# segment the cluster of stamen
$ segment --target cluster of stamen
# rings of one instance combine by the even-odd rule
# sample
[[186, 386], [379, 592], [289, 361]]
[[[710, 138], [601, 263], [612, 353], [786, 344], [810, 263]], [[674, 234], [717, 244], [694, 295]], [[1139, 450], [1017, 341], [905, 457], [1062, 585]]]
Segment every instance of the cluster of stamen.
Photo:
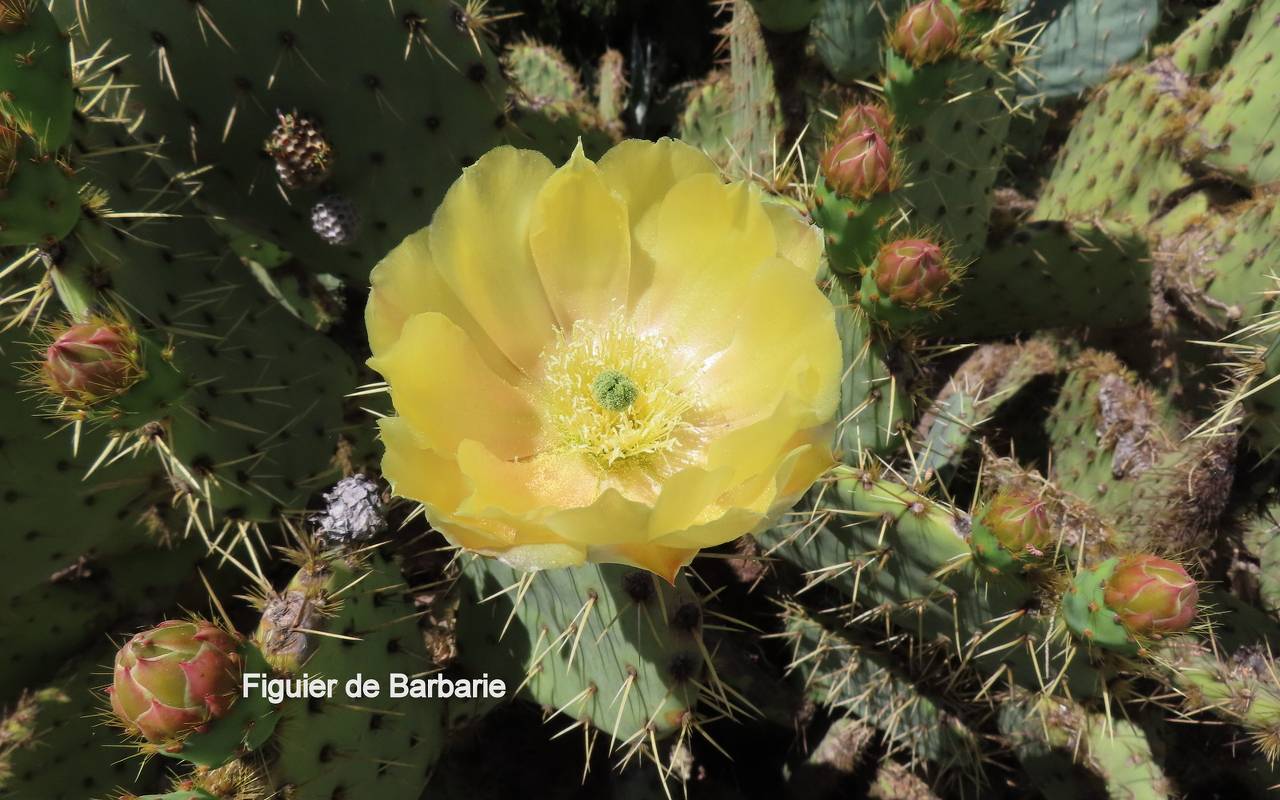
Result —
[[680, 449], [682, 441], [695, 433], [696, 402], [688, 392], [687, 372], [678, 367], [671, 344], [659, 336], [638, 332], [620, 318], [604, 323], [577, 321], [569, 331], [560, 331], [540, 357], [541, 374], [530, 390], [536, 406], [543, 411], [548, 450], [582, 453], [605, 470], [653, 464]]

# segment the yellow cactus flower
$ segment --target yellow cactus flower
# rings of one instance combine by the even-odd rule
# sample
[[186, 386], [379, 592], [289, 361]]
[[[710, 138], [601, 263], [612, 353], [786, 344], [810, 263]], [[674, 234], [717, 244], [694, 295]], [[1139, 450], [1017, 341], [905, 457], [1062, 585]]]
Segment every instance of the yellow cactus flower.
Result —
[[521, 570], [595, 562], [635, 564], [671, 580], [700, 548], [721, 544], [769, 523], [793, 504], [828, 466], [841, 368], [840, 347], [830, 304], [813, 282], [822, 247], [819, 232], [788, 207], [768, 200], [748, 183], [725, 184], [704, 154], [677, 141], [622, 141], [594, 164], [579, 148], [559, 170], [539, 153], [506, 147], [491, 151], [464, 172], [447, 194], [428, 227], [408, 237], [375, 268], [365, 317], [375, 369], [387, 380], [396, 414], [379, 422], [386, 450], [382, 467], [396, 494], [422, 503], [428, 521], [457, 546], [500, 558]]

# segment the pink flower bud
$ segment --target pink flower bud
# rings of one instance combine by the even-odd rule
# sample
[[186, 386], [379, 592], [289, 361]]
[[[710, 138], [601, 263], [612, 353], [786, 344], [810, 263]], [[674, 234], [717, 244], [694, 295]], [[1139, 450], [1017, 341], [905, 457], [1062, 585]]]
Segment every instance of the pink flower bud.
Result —
[[1105, 584], [1104, 601], [1109, 609], [1115, 612], [1124, 626], [1133, 633], [1151, 635], [1185, 630], [1195, 617], [1198, 598], [1198, 586], [1183, 567], [1176, 563], [1150, 554], [1143, 554], [1124, 558]]
[[836, 136], [842, 139], [852, 134], [868, 130], [874, 131], [886, 139], [891, 135], [893, 128], [893, 118], [888, 109], [881, 105], [869, 103], [859, 103], [849, 107], [841, 114], [836, 125]]
[[113, 712], [126, 727], [153, 742], [173, 740], [224, 715], [238, 693], [242, 667], [238, 638], [217, 626], [204, 620], [182, 621], [173, 620], [134, 635], [118, 652], [115, 661], [112, 685], [109, 690]]
[[88, 322], [73, 325], [67, 329], [46, 349], [43, 370], [49, 386], [56, 392], [66, 397], [88, 401], [112, 396], [126, 389], [137, 377], [137, 361], [136, 342], [124, 326], [100, 322]]
[[1052, 532], [1047, 503], [1035, 492], [1027, 489], [1007, 488], [1000, 491], [990, 500], [979, 519], [1004, 547], [1015, 556], [1040, 558], [1052, 545]]
[[924, 0], [907, 9], [899, 21], [891, 37], [890, 43], [895, 50], [913, 63], [920, 65], [935, 62], [955, 51], [959, 43], [959, 25], [955, 15], [941, 0]]
[[867, 129], [853, 133], [839, 140], [828, 149], [821, 160], [821, 169], [828, 183], [840, 196], [865, 199], [888, 190], [892, 184], [893, 154], [884, 137], [874, 130]]
[[951, 275], [944, 253], [939, 246], [927, 240], [913, 239], [903, 239], [890, 242], [882, 247], [877, 257], [874, 276], [876, 286], [882, 296], [900, 305], [913, 306], [935, 299], [950, 281]]

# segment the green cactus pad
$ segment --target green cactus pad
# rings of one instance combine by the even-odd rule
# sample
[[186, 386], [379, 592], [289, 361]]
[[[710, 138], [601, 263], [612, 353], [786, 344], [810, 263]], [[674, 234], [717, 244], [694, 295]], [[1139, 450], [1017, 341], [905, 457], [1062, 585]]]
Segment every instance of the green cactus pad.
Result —
[[857, 278], [861, 276], [861, 271], [873, 262], [892, 216], [896, 212], [895, 194], [879, 194], [867, 200], [841, 197], [824, 178], [819, 177], [814, 188], [811, 212], [813, 219], [822, 229], [831, 270], [845, 282], [853, 294], [858, 290]]
[[1037, 47], [1024, 91], [1042, 94], [1049, 99], [1078, 93], [1104, 80], [1113, 67], [1127, 61], [1140, 53], [1161, 18], [1159, 0], [1114, 0], [1100, 4], [1087, 0], [1019, 0], [1013, 4], [1009, 14], [1022, 14], [1017, 23], [1020, 28], [1044, 27], [1034, 40]]
[[971, 445], [978, 428], [1002, 406], [1015, 398], [1037, 377], [1054, 373], [1061, 365], [1058, 352], [1048, 339], [1036, 339], [1021, 345], [996, 343], [981, 346], [963, 363], [926, 409], [916, 427], [915, 458], [918, 478], [949, 475], [955, 470]]
[[[760, 537], [768, 551], [799, 567], [816, 584], [828, 584], [854, 608], [883, 612], [903, 629], [958, 648], [980, 672], [1010, 673], [1016, 683], [1039, 688], [1045, 665], [1032, 663], [1025, 642], [1037, 645], [1037, 659], [1044, 659], [1043, 644], [1050, 636], [1049, 619], [1023, 613], [1033, 587], [1018, 576], [990, 575], [976, 568], [964, 532], [969, 520], [911, 488], [863, 470], [822, 492], [822, 504], [808, 503], [793, 523], [776, 527]], [[1099, 690], [1098, 673], [1089, 665], [1076, 662], [1063, 676], [1075, 697], [1094, 696]]]
[[1119, 558], [1110, 558], [1092, 569], [1081, 567], [1062, 599], [1062, 616], [1069, 630], [1083, 642], [1125, 655], [1136, 655], [1140, 650], [1139, 645], [1120, 623], [1115, 613], [1106, 606], [1104, 599], [1105, 583], [1111, 576], [1119, 562]]
[[1022, 331], [1065, 327], [1116, 328], [1145, 322], [1150, 314], [1150, 289], [1152, 266], [1145, 237], [1126, 225], [1043, 221], [1024, 224], [1012, 230], [997, 232], [977, 260], [970, 264], [948, 295], [948, 304], [921, 324], [924, 330], [935, 335], [987, 338]]
[[1187, 436], [1187, 427], [1170, 403], [1155, 388], [1137, 380], [1113, 355], [1087, 350], [1073, 364], [1048, 422], [1055, 485], [1089, 503], [1092, 509], [1115, 524], [1112, 543], [1129, 549], [1192, 548], [1204, 546], [1228, 497], [1233, 483], [1234, 438], [1230, 436]]
[[1106, 218], [1138, 226], [1145, 225], [1161, 212], [1166, 199], [1192, 182], [1176, 153], [1178, 141], [1183, 135], [1197, 97], [1186, 77], [1166, 58], [1132, 70], [1099, 88], [1074, 126], [1035, 209], [1033, 218], [1058, 220]]
[[510, 45], [503, 54], [502, 64], [523, 104], [535, 110], [544, 110], [556, 115], [577, 113], [586, 106], [586, 96], [577, 69], [570, 65], [562, 53], [554, 47], [531, 40], [526, 40]]
[[1206, 149], [1203, 160], [1208, 165], [1250, 185], [1268, 184], [1280, 179], [1280, 153], [1277, 149], [1276, 127], [1280, 104], [1280, 66], [1276, 59], [1274, 18], [1280, 13], [1280, 3], [1268, 0], [1259, 5], [1232, 56], [1215, 83], [1209, 90], [1205, 112], [1190, 135], [1196, 146]]
[[1165, 800], [1173, 789], [1153, 751], [1152, 743], [1142, 725], [1127, 719], [1116, 719], [1091, 711], [1069, 700], [1057, 698], [1037, 698], [1021, 695], [1003, 704], [998, 713], [999, 727], [1018, 759], [1048, 800], [1071, 800], [1079, 796], [1082, 777], [1073, 767], [1099, 779], [1106, 786], [1106, 797], [1131, 800]]
[[444, 746], [445, 700], [416, 698], [390, 699], [388, 676], [396, 672], [420, 678], [428, 662], [413, 606], [404, 596], [406, 587], [396, 564], [375, 550], [363, 565], [339, 560], [317, 565], [327, 604], [337, 606], [330, 617], [316, 620], [321, 633], [302, 633], [313, 640], [314, 651], [302, 667], [308, 674], [347, 681], [358, 673], [380, 680], [384, 688], [378, 698], [348, 699], [340, 686], [333, 698], [285, 701], [269, 752], [276, 754], [269, 771], [273, 789], [298, 800], [330, 800], [333, 796], [376, 797], [392, 800], [417, 800], [428, 775]]
[[[201, 201], [222, 211], [243, 228], [272, 239], [312, 269], [362, 284], [377, 258], [430, 220], [432, 211], [462, 169], [496, 144], [505, 122], [502, 107], [506, 92], [496, 60], [485, 47], [477, 47], [465, 26], [456, 25], [454, 4], [441, 0], [416, 3], [413, 10], [351, 3], [281, 4], [265, 9], [241, 3], [197, 4], [91, 0], [80, 4], [89, 51], [109, 42], [108, 57], [124, 55], [116, 81], [132, 85], [129, 100], [147, 109], [138, 134], [166, 143], [169, 168], [181, 170], [211, 167], [202, 177]], [[308, 191], [281, 193], [272, 160], [263, 156], [263, 144], [277, 122], [276, 113], [296, 110], [316, 117], [334, 149], [333, 169], [326, 186], [350, 200], [366, 223], [352, 245], [330, 246], [312, 231], [307, 210], [319, 197]], [[77, 3], [57, 4], [65, 24], [76, 21]]]
[[493, 559], [472, 556], [463, 568], [469, 599], [464, 603], [458, 627], [460, 659], [469, 673], [493, 672], [499, 665], [511, 691], [523, 683], [522, 695], [558, 715], [559, 728], [584, 720], [626, 746], [644, 744], [649, 734], [662, 738], [688, 725], [702, 678], [704, 651], [700, 643], [701, 606], [683, 576], [671, 587], [646, 571], [615, 565], [593, 565], [533, 573], [528, 577]]
[[731, 80], [725, 72], [714, 72], [689, 90], [678, 120], [679, 135], [682, 140], [700, 149], [719, 164], [727, 163], [732, 155], [730, 144], [733, 139], [731, 112]]
[[906, 674], [892, 655], [851, 639], [846, 632], [829, 626], [798, 607], [790, 607], [785, 612], [783, 637], [788, 641], [793, 670], [802, 676], [807, 695], [815, 702], [839, 713], [859, 718], [881, 729], [889, 749], [904, 750], [912, 761], [923, 760], [937, 763], [942, 773], [957, 770], [973, 776], [978, 770], [979, 739], [956, 713], [947, 710], [944, 702], [923, 692], [912, 677]]
[[882, 57], [881, 48], [887, 32], [887, 21], [895, 19], [906, 5], [905, 0], [881, 0], [877, 2], [862, 0], [823, 0], [811, 29], [811, 37], [818, 55], [832, 76], [839, 82], [849, 84], [870, 78], [880, 68]]
[[819, 10], [824, 0], [749, 0], [761, 24], [765, 29], [779, 33], [793, 33], [806, 29]]
[[891, 51], [886, 56], [885, 98], [904, 131], [901, 155], [907, 171], [906, 182], [898, 194], [914, 227], [933, 231], [952, 247], [952, 255], [963, 263], [980, 254], [985, 244], [994, 183], [1002, 167], [1010, 117], [1010, 80], [1007, 74], [1007, 52], [975, 52], [972, 57], [955, 57], [917, 68]]
[[839, 282], [833, 280], [828, 293], [836, 312], [836, 323], [841, 339], [844, 367], [842, 375], [836, 442], [836, 450], [847, 463], [857, 463], [862, 454], [887, 453], [897, 448], [903, 423], [912, 415], [912, 399], [904, 380], [891, 372], [887, 362], [890, 352], [895, 346], [859, 307], [850, 304]]
[[41, 153], [58, 149], [66, 142], [71, 125], [75, 96], [72, 84], [72, 67], [67, 38], [44, 3], [20, 1], [25, 8], [23, 12], [27, 22], [18, 29], [0, 33], [0, 113], [37, 142]]
[[0, 191], [0, 246], [53, 244], [69, 233], [80, 217], [81, 211], [77, 189], [66, 168], [51, 155], [38, 153], [33, 142], [25, 138], [19, 143], [12, 174]]
[[77, 800], [106, 797], [115, 790], [146, 792], [159, 788], [160, 762], [129, 757], [129, 752], [118, 747], [117, 735], [100, 719], [102, 701], [98, 693], [114, 652], [97, 647], [93, 650], [67, 660], [71, 667], [65, 676], [14, 699], [0, 725], [0, 798], [7, 800]]

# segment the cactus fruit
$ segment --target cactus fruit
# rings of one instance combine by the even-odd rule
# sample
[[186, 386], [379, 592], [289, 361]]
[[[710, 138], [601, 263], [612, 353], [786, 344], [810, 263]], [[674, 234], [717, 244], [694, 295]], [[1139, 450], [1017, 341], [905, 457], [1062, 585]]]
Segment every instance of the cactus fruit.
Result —
[[129, 733], [139, 735], [152, 743], [179, 740], [186, 734], [203, 728], [224, 716], [238, 693], [243, 663], [236, 637], [213, 623], [198, 619], [190, 621], [171, 620], [136, 634], [125, 643], [116, 655], [112, 686], [108, 689], [114, 714]]
[[864, 102], [851, 105], [841, 112], [835, 127], [837, 139], [843, 139], [845, 136], [866, 131], [873, 131], [886, 140], [894, 136], [894, 125], [892, 115], [882, 104]]

